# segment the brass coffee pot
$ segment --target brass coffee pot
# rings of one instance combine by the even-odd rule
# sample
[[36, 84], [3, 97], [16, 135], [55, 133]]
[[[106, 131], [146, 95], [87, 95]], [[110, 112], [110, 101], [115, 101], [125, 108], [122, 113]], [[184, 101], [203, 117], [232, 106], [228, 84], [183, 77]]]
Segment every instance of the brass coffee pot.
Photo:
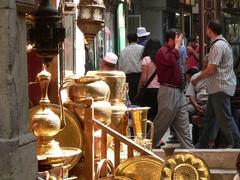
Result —
[[[48, 97], [48, 88], [50, 81], [51, 77], [50, 73], [46, 71], [46, 67], [47, 66], [43, 65], [43, 70], [39, 73], [37, 75], [37, 79], [40, 85], [41, 93], [42, 94], [41, 98], [39, 102], [40, 106], [40, 109], [31, 117], [30, 124], [30, 128], [35, 136], [37, 137], [37, 155], [50, 155], [61, 156], [62, 152], [58, 142], [53, 139], [53, 135], [54, 136], [65, 127], [66, 124], [63, 111], [63, 107], [61, 105], [61, 113], [60, 118], [49, 108], [50, 102], [49, 98]], [[60, 96], [60, 106], [62, 102]]]

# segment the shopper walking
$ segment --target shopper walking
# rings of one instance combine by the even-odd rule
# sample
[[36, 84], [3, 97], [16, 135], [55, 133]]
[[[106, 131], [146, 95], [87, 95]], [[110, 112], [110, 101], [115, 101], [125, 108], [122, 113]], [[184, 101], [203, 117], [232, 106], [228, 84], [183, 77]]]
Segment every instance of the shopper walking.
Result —
[[177, 36], [176, 32], [172, 30], [167, 30], [165, 37], [165, 44], [158, 52], [156, 56], [157, 67], [158, 81], [160, 83], [160, 87], [158, 93], [158, 112], [154, 120], [154, 131], [153, 148], [158, 148], [161, 142], [161, 138], [163, 137], [167, 130], [171, 124], [175, 131], [180, 144], [182, 148], [193, 148], [191, 141], [189, 122], [188, 113], [186, 107], [186, 97], [182, 88], [182, 81], [181, 72], [179, 67], [178, 62], [180, 55], [179, 50], [182, 42], [183, 36], [181, 35]]

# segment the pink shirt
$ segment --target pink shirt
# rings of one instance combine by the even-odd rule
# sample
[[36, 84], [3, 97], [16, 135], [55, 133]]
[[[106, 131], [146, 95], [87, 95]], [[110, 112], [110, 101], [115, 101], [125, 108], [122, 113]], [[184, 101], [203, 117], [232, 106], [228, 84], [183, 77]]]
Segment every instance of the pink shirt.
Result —
[[[155, 65], [151, 60], [149, 56], [147, 56], [143, 58], [142, 62], [142, 66], [146, 66], [147, 70], [147, 78], [149, 79], [156, 69], [156, 66]], [[157, 74], [156, 75], [149, 85], [148, 86], [147, 88], [158, 88], [160, 87], [160, 83], [159, 85]]]

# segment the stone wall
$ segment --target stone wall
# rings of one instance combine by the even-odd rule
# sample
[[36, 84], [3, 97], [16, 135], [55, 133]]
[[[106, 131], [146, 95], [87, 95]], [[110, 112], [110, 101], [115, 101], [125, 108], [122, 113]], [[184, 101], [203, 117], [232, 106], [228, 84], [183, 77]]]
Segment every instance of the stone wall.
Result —
[[16, 0], [1, 0], [0, 3], [0, 59], [0, 152], [1, 156], [0, 167], [0, 179], [3, 180], [16, 180], [32, 180], [36, 178], [37, 166], [36, 152], [35, 149], [36, 144], [35, 139], [32, 134], [28, 130], [28, 94], [27, 71], [26, 48], [26, 26], [25, 15], [17, 12], [16, 7]]

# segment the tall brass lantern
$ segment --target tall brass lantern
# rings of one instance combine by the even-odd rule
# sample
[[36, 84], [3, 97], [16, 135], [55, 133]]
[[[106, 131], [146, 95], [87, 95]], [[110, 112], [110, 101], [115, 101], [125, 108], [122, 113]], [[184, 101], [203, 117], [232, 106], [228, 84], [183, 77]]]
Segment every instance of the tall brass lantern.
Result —
[[99, 31], [104, 27], [104, 14], [105, 8], [103, 0], [80, 0], [79, 4], [78, 5], [79, 12], [78, 15], [77, 24], [79, 28], [83, 33], [87, 42], [90, 44]]

